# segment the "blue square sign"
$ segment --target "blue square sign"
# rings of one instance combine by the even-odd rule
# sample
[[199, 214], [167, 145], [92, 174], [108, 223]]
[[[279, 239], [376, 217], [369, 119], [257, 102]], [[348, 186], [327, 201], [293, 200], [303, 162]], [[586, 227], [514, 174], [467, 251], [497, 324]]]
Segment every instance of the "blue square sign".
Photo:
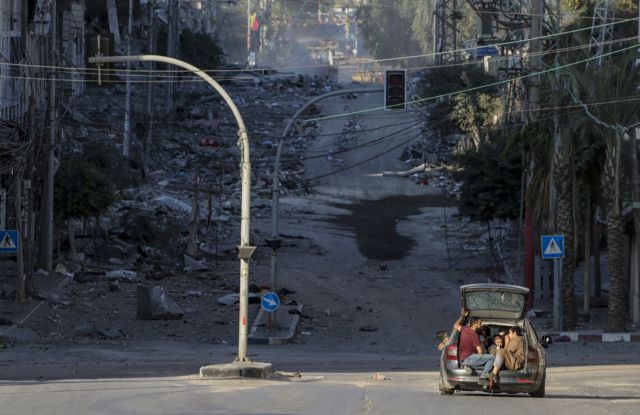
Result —
[[541, 238], [541, 250], [543, 259], [551, 259], [564, 258], [564, 235], [542, 235]]
[[17, 253], [19, 248], [19, 244], [18, 231], [16, 230], [0, 230], [0, 253]]

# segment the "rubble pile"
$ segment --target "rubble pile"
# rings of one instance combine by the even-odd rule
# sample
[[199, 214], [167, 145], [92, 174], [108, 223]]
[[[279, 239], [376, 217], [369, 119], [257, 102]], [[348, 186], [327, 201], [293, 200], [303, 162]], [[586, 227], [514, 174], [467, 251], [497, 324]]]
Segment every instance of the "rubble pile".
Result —
[[459, 195], [461, 187], [461, 183], [456, 181], [453, 174], [455, 170], [452, 160], [452, 155], [461, 138], [456, 135], [445, 137], [441, 137], [435, 132], [431, 130], [427, 127], [421, 139], [413, 141], [404, 148], [400, 158], [404, 164], [411, 167], [408, 171], [402, 172], [398, 175], [410, 177], [416, 184], [441, 188], [446, 193], [455, 196]]
[[[60, 290], [65, 300], [55, 301], [43, 297], [51, 309], [48, 317], [33, 322], [33, 329], [42, 340], [61, 342], [131, 342], [137, 339], [187, 337], [206, 342], [221, 343], [234, 338], [237, 330], [237, 304], [216, 299], [237, 297], [238, 285], [236, 246], [238, 242], [240, 215], [240, 152], [237, 145], [237, 126], [230, 111], [221, 99], [201, 83], [183, 83], [176, 98], [176, 111], [163, 116], [164, 90], [154, 87], [154, 122], [150, 146], [145, 144], [148, 135], [146, 117], [146, 86], [139, 91], [138, 102], [133, 102], [134, 111], [129, 163], [133, 169], [118, 171], [121, 176], [136, 175], [140, 178], [112, 177], [118, 185], [118, 199], [101, 218], [74, 222], [77, 250], [83, 257], [68, 257], [65, 233], [60, 234], [60, 251], [64, 258], [53, 275], [68, 278], [68, 284]], [[271, 82], [227, 84], [225, 88], [236, 102], [247, 127], [251, 145], [252, 180], [251, 211], [252, 219], [270, 216], [273, 166], [278, 142], [289, 117], [311, 98], [335, 87], [317, 79], [298, 77]], [[125, 90], [122, 84], [110, 89], [89, 88], [84, 96], [67, 108], [62, 123], [64, 153], [82, 153], [91, 142], [109, 143], [121, 153]], [[293, 194], [307, 191], [302, 182], [304, 167], [302, 155], [319, 133], [315, 123], [297, 122], [285, 142], [281, 172], [281, 192]], [[300, 119], [320, 116], [318, 108], [312, 105]], [[259, 244], [263, 238], [253, 226], [251, 240]], [[252, 300], [262, 288], [252, 283]]]

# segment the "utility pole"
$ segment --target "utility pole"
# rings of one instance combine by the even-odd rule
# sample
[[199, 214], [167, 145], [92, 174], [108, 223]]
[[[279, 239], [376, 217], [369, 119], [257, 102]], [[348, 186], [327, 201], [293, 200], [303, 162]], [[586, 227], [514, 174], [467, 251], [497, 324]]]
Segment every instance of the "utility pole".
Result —
[[435, 60], [436, 64], [452, 63], [456, 62], [458, 57], [457, 46], [457, 20], [459, 15], [458, 4], [458, 0], [440, 0], [436, 3], [435, 18], [435, 53], [436, 51]]
[[[534, 71], [539, 71], [541, 64], [541, 43], [538, 38], [542, 35], [542, 25], [544, 18], [544, 8], [543, 0], [531, 0], [531, 24], [529, 34], [529, 70]], [[530, 299], [535, 297], [534, 291], [535, 285], [535, 260], [534, 262], [535, 244], [531, 239], [534, 239], [533, 220], [525, 220], [525, 229], [523, 229], [524, 247], [525, 247], [524, 258], [524, 285], [531, 290]], [[538, 118], [539, 102], [539, 92], [540, 76], [538, 75], [529, 78], [528, 95], [528, 105], [529, 113], [528, 122], [536, 122]], [[529, 219], [531, 214], [528, 208], [525, 211], [525, 219]], [[554, 261], [554, 271], [557, 265], [558, 261]], [[553, 273], [555, 278], [558, 274], [558, 271]], [[528, 306], [534, 306], [531, 300]]]
[[632, 165], [633, 185], [632, 191], [634, 219], [634, 229], [635, 235], [632, 254], [633, 258], [631, 262], [632, 268], [630, 273], [632, 281], [631, 304], [631, 314], [633, 327], [637, 329], [640, 324], [640, 228], [640, 170], [637, 151], [638, 128], [633, 127], [630, 132]]
[[51, 1], [51, 22], [50, 26], [51, 34], [51, 41], [49, 58], [51, 67], [49, 86], [49, 139], [47, 145], [47, 162], [44, 193], [43, 214], [41, 220], [41, 246], [40, 257], [41, 267], [48, 271], [52, 271], [53, 255], [53, 212], [55, 143], [57, 132], [57, 104], [56, 93], [57, 39], [57, 1]]
[[[131, 127], [130, 129], [131, 109], [131, 83], [130, 62], [126, 62], [126, 67], [127, 71], [126, 76], [126, 92], [125, 107], [124, 126], [123, 149], [122, 153], [124, 157], [129, 157], [130, 151], [130, 135]], [[131, 55], [131, 42], [132, 32], [133, 10], [133, 0], [129, 0], [128, 19], [127, 48], [127, 55]]]
[[[634, 265], [631, 274], [632, 282], [631, 303], [631, 307], [632, 327], [637, 330], [640, 326], [640, 176], [640, 170], [637, 151], [637, 143], [640, 131], [637, 127], [631, 127], [631, 134], [632, 153], [633, 169], [633, 188], [632, 192], [633, 202], [634, 221], [635, 241], [634, 245], [635, 249], [633, 253], [635, 260], [630, 262]], [[637, 38], [640, 42], [640, 0], [638, 2], [638, 27]], [[635, 66], [639, 66], [637, 61]]]
[[[154, 92], [153, 83], [153, 72], [150, 72], [148, 77], [147, 90], [147, 120], [148, 124], [147, 129], [147, 133], [144, 145], [143, 171], [146, 172], [147, 164], [151, 150], [151, 146], [153, 135], [153, 96]], [[155, 0], [153, 0], [148, 4], [149, 8], [149, 36], [148, 51], [150, 55], [154, 55], [156, 52], [156, 44], [157, 38], [156, 33], [155, 4]], [[154, 62], [150, 60], [149, 65], [149, 70], [153, 71], [155, 67]]]
[[15, 197], [14, 203], [15, 207], [15, 217], [16, 223], [18, 252], [17, 253], [17, 283], [18, 301], [23, 304], [26, 300], [26, 283], [24, 269], [24, 256], [22, 216], [22, 178], [23, 172], [21, 168], [16, 175], [14, 187]]
[[[167, 56], [175, 58], [176, 56], [176, 47], [178, 32], [179, 4], [179, 0], [169, 0], [168, 9], [168, 19], [167, 42]], [[172, 72], [169, 72], [169, 76], [167, 77], [165, 103], [165, 113], [168, 114], [172, 111], [173, 105], [174, 82], [175, 76]]]
[[[248, 57], [251, 51], [251, 0], [247, 0], [247, 27], [246, 31], [247, 43], [247, 55]], [[247, 58], [248, 62], [249, 58]]]

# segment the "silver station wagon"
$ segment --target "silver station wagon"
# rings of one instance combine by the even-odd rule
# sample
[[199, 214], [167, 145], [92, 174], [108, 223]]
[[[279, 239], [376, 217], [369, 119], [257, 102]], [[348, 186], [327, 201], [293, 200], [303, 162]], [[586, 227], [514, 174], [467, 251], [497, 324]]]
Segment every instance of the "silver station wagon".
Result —
[[[499, 382], [491, 382], [481, 377], [478, 368], [463, 368], [458, 356], [460, 333], [454, 329], [443, 346], [440, 364], [439, 390], [442, 395], [452, 395], [456, 391], [478, 391], [502, 393], [527, 393], [535, 397], [545, 397], [546, 355], [544, 347], [526, 316], [529, 289], [520, 286], [500, 284], [473, 284], [460, 287], [463, 311], [468, 312], [468, 317], [479, 318], [486, 334], [492, 338], [502, 330], [507, 330], [515, 325], [521, 328], [524, 343], [525, 357], [523, 365], [519, 370], [500, 370]], [[446, 339], [447, 331], [439, 331], [435, 336], [442, 340]]]

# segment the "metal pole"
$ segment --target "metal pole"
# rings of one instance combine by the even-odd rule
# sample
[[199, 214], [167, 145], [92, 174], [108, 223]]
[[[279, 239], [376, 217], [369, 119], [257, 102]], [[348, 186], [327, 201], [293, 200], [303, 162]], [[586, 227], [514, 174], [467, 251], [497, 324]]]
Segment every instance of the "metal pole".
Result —
[[[280, 185], [280, 163], [285, 139], [287, 138], [294, 123], [302, 113], [303, 113], [312, 105], [320, 101], [331, 97], [348, 94], [357, 93], [380, 93], [384, 92], [384, 88], [371, 88], [367, 89], [360, 88], [356, 89], [348, 89], [327, 93], [311, 99], [298, 109], [294, 115], [288, 121], [278, 142], [277, 152], [275, 160], [272, 181], [272, 239], [278, 238], [279, 232], [279, 207]], [[277, 254], [274, 253], [271, 258], [271, 277], [272, 289], [276, 291], [277, 273]]]
[[[168, 7], [167, 47], [167, 55], [172, 57], [176, 55], [177, 31], [179, 8], [178, 0], [169, 0]], [[170, 72], [165, 85], [165, 113], [169, 114], [173, 108], [173, 103], [174, 92], [173, 83], [176, 76]]]
[[560, 259], [553, 259], [553, 325], [555, 330], [562, 330], [562, 320], [561, 297], [561, 290], [560, 286], [561, 276], [561, 272], [562, 263]]
[[631, 128], [631, 155], [633, 164], [632, 168], [633, 182], [632, 194], [633, 200], [634, 223], [635, 239], [634, 250], [632, 254], [636, 259], [630, 262], [633, 266], [631, 272], [631, 278], [633, 279], [632, 290], [631, 313], [633, 326], [637, 328], [640, 324], [640, 289], [639, 285], [640, 279], [640, 176], [640, 170], [637, 152], [638, 128]]
[[[42, 245], [43, 251], [41, 255], [42, 262], [41, 266], [47, 271], [52, 271], [53, 255], [53, 207], [54, 185], [54, 170], [55, 142], [57, 131], [56, 82], [56, 72], [54, 68], [50, 80], [49, 103], [49, 139], [47, 149], [47, 164], [44, 218], [43, 219], [43, 228], [44, 240]], [[57, 1], [51, 2], [51, 29], [50, 64], [55, 67], [57, 63]]]
[[250, 256], [242, 255], [243, 250], [251, 250], [249, 229], [250, 223], [250, 194], [251, 172], [249, 138], [243, 119], [235, 103], [226, 91], [204, 71], [183, 61], [165, 56], [153, 55], [136, 55], [132, 56], [92, 57], [88, 59], [90, 63], [141, 62], [159, 62], [171, 64], [185, 69], [202, 78], [220, 94], [230, 108], [238, 125], [238, 132], [239, 138], [238, 145], [241, 151], [241, 175], [242, 179], [241, 194], [241, 218], [240, 241], [239, 249], [241, 253], [240, 266], [240, 304], [239, 327], [238, 356], [235, 361], [250, 361], [246, 354], [248, 334], [247, 326], [248, 322], [248, 297], [249, 267], [248, 263]]
[[[131, 98], [131, 90], [130, 64], [128, 61], [126, 66], [127, 72], [125, 107], [124, 126], [123, 149], [122, 153], [124, 157], [129, 157], [130, 151], [130, 120]], [[133, 8], [133, 0], [129, 0], [129, 8], [127, 42], [127, 55], [131, 55], [132, 20]]]
[[585, 259], [583, 275], [583, 313], [585, 318], [589, 318], [590, 310], [591, 279], [591, 242], [592, 238], [591, 231], [593, 222], [592, 213], [591, 194], [587, 191], [587, 214], [585, 215], [587, 223], [584, 229], [585, 236], [584, 239], [584, 253]]
[[247, 28], [246, 32], [247, 40], [247, 62], [249, 62], [249, 55], [251, 51], [251, 0], [247, 0]]
[[[150, 154], [153, 135], [153, 105], [154, 89], [153, 82], [149, 82], [147, 86], [147, 132], [144, 145], [143, 170], [146, 174]], [[155, 7], [155, 0], [152, 0], [149, 4], [149, 42], [148, 49], [150, 54], [154, 54], [156, 51], [156, 42]], [[154, 65], [151, 61], [148, 68], [153, 71], [154, 69]], [[151, 81], [153, 77], [153, 73], [151, 71], [147, 80]]]
[[15, 207], [16, 223], [18, 252], [17, 253], [17, 278], [18, 302], [23, 303], [26, 301], [26, 283], [24, 269], [24, 249], [23, 244], [22, 209], [22, 172], [20, 172], [16, 175], [15, 188], [15, 199], [14, 203]]

